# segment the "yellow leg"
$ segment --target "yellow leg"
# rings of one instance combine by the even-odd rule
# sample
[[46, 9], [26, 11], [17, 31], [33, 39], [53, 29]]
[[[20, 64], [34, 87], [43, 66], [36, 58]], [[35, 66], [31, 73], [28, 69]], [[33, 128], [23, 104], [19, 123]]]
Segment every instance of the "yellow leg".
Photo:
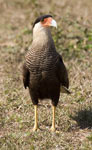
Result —
[[38, 120], [37, 109], [37, 105], [34, 105], [35, 113], [35, 122], [34, 126], [33, 131], [36, 131], [38, 128]]
[[56, 107], [52, 105], [52, 114], [53, 112], [52, 124], [51, 131], [55, 131], [55, 111]]

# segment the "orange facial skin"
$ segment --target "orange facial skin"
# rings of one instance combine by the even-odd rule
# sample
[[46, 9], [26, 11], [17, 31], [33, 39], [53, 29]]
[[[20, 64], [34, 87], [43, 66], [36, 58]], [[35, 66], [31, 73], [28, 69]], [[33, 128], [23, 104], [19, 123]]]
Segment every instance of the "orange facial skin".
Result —
[[51, 26], [52, 18], [50, 16], [49, 18], [45, 18], [43, 22], [42, 20], [41, 23], [44, 27], [48, 27]]

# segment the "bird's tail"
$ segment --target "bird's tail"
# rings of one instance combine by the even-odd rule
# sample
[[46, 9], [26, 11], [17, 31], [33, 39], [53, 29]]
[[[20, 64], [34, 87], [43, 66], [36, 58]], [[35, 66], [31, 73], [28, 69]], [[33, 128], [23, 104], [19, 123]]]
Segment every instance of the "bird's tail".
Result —
[[71, 93], [65, 86], [61, 86], [60, 90], [62, 93], [71, 94]]

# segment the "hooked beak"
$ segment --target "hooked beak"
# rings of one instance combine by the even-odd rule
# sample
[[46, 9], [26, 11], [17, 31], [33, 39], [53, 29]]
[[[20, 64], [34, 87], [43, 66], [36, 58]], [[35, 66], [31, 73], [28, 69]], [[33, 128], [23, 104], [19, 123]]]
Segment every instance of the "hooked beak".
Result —
[[57, 29], [57, 24], [55, 20], [53, 18], [50, 25], [51, 26], [56, 27]]
[[44, 27], [47, 27], [52, 26], [57, 28], [57, 24], [55, 20], [53, 18], [49, 17], [50, 18], [43, 19], [45, 20], [41, 22]]

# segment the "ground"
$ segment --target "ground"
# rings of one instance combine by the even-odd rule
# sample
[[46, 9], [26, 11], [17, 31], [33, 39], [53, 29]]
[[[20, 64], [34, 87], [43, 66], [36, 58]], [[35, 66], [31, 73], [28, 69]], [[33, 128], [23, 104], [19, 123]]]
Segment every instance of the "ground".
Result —
[[[64, 0], [53, 0], [49, 1], [49, 0], [44, 1], [40, 0], [0, 0], [0, 150], [54, 150], [92, 150], [92, 76], [92, 26], [92, 0], [70, 0], [72, 1]], [[32, 25], [37, 16], [48, 13], [52, 14], [54, 19], [58, 22], [58, 26], [57, 30], [52, 29], [52, 33], [55, 43], [57, 50], [62, 56], [68, 70], [70, 82], [70, 91], [73, 93], [70, 95], [61, 94], [58, 106], [56, 110], [56, 128], [58, 132], [50, 132], [52, 117], [51, 106], [50, 101], [46, 102], [46, 101], [39, 103], [39, 124], [40, 130], [36, 132], [31, 132], [34, 124], [34, 109], [27, 90], [24, 89], [22, 81], [22, 65], [24, 60], [24, 56], [32, 42]]]

